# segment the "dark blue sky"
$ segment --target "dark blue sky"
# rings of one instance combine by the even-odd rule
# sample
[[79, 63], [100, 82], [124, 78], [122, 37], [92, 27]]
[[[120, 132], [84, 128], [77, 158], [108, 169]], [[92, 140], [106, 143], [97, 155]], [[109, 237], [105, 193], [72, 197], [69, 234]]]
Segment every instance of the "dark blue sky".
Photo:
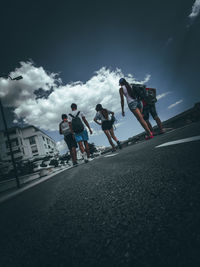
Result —
[[79, 1], [72, 1], [25, 1], [5, 2], [1, 8], [1, 43], [0, 56], [1, 60], [0, 73], [4, 74], [14, 70], [18, 66], [20, 61], [33, 60], [37, 66], [42, 66], [47, 71], [59, 73], [64, 83], [68, 83], [72, 81], [80, 81], [84, 82], [90, 79], [94, 72], [105, 66], [112, 69], [120, 68], [124, 74], [132, 73], [137, 80], [142, 80], [147, 73], [152, 77], [147, 85], [155, 87], [162, 92], [173, 91], [173, 95], [169, 95], [172, 103], [181, 98], [184, 99], [182, 106], [171, 115], [190, 107], [196, 102], [200, 100], [199, 80], [200, 58], [200, 15], [192, 21], [188, 18], [195, 0], [175, 0], [165, 1], [151, 0], [141, 1], [137, 0], [111, 1]]

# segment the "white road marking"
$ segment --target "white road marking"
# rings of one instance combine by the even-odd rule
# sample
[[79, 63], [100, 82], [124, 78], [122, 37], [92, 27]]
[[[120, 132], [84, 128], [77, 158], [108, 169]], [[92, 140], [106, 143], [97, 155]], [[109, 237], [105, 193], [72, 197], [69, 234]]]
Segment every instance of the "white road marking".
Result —
[[104, 156], [105, 157], [112, 157], [119, 154], [120, 153], [114, 153], [116, 154], [112, 154]]
[[164, 143], [160, 145], [156, 146], [156, 148], [167, 146], [178, 144], [182, 143], [195, 141], [200, 140], [200, 135], [198, 136], [196, 136], [188, 138], [178, 140], [165, 143]]

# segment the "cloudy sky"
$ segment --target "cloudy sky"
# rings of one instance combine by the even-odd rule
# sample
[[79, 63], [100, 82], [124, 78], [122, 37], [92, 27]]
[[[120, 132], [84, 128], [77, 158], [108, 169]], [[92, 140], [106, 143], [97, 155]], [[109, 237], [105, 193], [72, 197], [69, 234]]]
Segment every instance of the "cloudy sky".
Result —
[[160, 118], [164, 120], [192, 107], [194, 103], [200, 101], [199, 79], [200, 59], [200, 0], [171, 0], [167, 1], [149, 0], [144, 1], [134, 0], [125, 0], [120, 4], [113, 0], [101, 1], [73, 1], [40, 1], [17, 1], [11, 5], [8, 1], [1, 9], [1, 43], [0, 56], [1, 60], [0, 75], [8, 74], [13, 77], [23, 75], [23, 80], [17, 81], [11, 81], [7, 79], [0, 78], [0, 95], [4, 105], [9, 126], [18, 125], [32, 124], [42, 129], [57, 141], [60, 149], [66, 149], [58, 132], [58, 126], [61, 114], [70, 112], [70, 104], [75, 101], [91, 123], [94, 133], [89, 139], [97, 145], [108, 145], [106, 138], [102, 133], [98, 125], [93, 125], [92, 120], [95, 114], [95, 105], [98, 103], [115, 112], [118, 122], [116, 133], [120, 140], [124, 140], [143, 130], [127, 108], [125, 119], [121, 116], [118, 81], [120, 77], [125, 77], [130, 81], [144, 82], [147, 86], [156, 88], [158, 97], [157, 108]]

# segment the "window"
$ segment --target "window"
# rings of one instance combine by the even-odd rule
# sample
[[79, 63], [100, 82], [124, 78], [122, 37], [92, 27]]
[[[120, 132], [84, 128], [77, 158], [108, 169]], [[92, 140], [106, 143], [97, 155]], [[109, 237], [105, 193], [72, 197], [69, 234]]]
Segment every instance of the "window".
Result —
[[[22, 152], [21, 151], [19, 147], [17, 150], [12, 151], [14, 155], [15, 154]], [[10, 153], [9, 151], [7, 154], [8, 156], [12, 154]]]
[[[8, 131], [9, 135], [14, 134], [16, 134], [16, 129], [8, 129]], [[4, 132], [4, 136], [7, 136], [6, 133], [7, 132]]]
[[42, 137], [45, 142], [45, 139], [43, 135]]
[[[10, 140], [12, 148], [13, 147], [15, 147], [19, 145], [18, 139], [16, 138]], [[6, 143], [6, 148], [9, 148], [9, 145], [7, 140]]]
[[35, 144], [36, 144], [35, 137], [33, 136], [29, 138], [30, 145]]
[[38, 153], [38, 150], [36, 145], [35, 145], [31, 147], [32, 153]]
[[22, 160], [23, 157], [21, 156], [17, 157], [16, 156], [15, 160], [18, 161]]
[[47, 150], [47, 145], [45, 143], [44, 145]]

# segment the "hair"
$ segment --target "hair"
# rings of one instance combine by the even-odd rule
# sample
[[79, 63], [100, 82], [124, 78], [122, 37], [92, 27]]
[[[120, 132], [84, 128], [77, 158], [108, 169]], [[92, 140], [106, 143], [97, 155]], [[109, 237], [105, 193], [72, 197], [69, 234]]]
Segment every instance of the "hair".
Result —
[[97, 104], [96, 106], [96, 110], [97, 112], [100, 111], [106, 120], [107, 118], [108, 120], [108, 113], [107, 109], [104, 109], [101, 104]]
[[130, 85], [124, 78], [123, 80], [120, 84], [120, 85], [124, 85], [126, 88], [129, 95], [130, 96], [132, 97], [132, 90]]
[[77, 105], [74, 103], [71, 104], [71, 109], [77, 109]]
[[61, 118], [63, 119], [67, 118], [67, 115], [66, 114], [62, 114]]

